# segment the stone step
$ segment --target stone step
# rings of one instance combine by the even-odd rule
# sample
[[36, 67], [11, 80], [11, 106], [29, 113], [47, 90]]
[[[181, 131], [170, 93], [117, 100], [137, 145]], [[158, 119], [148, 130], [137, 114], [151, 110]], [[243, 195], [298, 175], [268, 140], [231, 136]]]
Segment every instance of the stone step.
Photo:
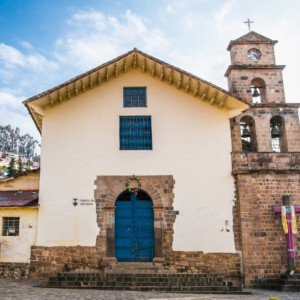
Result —
[[106, 280], [101, 281], [97, 280], [89, 281], [61, 281], [51, 280], [48, 284], [53, 286], [58, 285], [64, 285], [68, 286], [77, 285], [94, 285], [103, 286], [107, 285], [122, 286], [151, 286], [149, 285], [162, 286], [170, 285], [175, 286], [213, 286], [211, 285], [218, 286], [235, 286], [239, 287], [240, 285], [232, 283], [233, 282], [224, 282], [210, 281], [206, 282], [200, 281], [188, 281], [184, 282], [180, 281], [167, 281], [163, 282], [147, 281], [104, 281]]
[[210, 274], [195, 273], [191, 274], [181, 273], [159, 274], [108, 274], [101, 272], [97, 273], [60, 273], [55, 277], [51, 277], [47, 283], [47, 287], [67, 288], [92, 289], [119, 290], [152, 291], [196, 292], [241, 292], [241, 280], [234, 278], [223, 278], [215, 277]]
[[281, 291], [290, 292], [288, 291], [295, 292], [300, 292], [300, 274], [298, 273], [296, 273], [292, 275], [286, 274], [281, 276], [281, 279], [279, 283], [280, 289]]
[[140, 278], [138, 277], [147, 278], [218, 278], [223, 280], [224, 278], [227, 279], [227, 277], [217, 277], [210, 274], [202, 273], [179, 273], [157, 274], [106, 274], [102, 272], [87, 273], [71, 272], [65, 272], [63, 273], [58, 273], [56, 277], [64, 277], [75, 278], [79, 277], [90, 278], [98, 278], [102, 277], [109, 278]]
[[49, 283], [61, 283], [63, 284], [79, 282], [91, 282], [93, 283], [98, 282], [98, 283], [102, 282], [118, 284], [129, 284], [142, 285], [148, 283], [159, 285], [163, 285], [168, 284], [175, 285], [179, 284], [184, 285], [198, 284], [205, 285], [223, 285], [240, 286], [239, 281], [224, 281], [215, 279], [207, 280], [201, 280], [193, 279], [183, 280], [169, 279], [171, 280], [166, 279], [162, 280], [148, 279], [141, 278], [137, 279], [112, 279], [102, 278], [104, 279], [96, 278], [91, 279], [83, 278], [79, 278], [75, 280], [68, 278], [60, 278], [58, 279], [54, 278], [49, 279]]
[[[148, 286], [95, 286], [92, 285], [88, 286], [55, 286], [55, 288], [76, 289], [87, 289], [110, 290], [115, 290], [138, 291], [145, 291], [168, 292], [188, 292], [193, 293], [197, 292], [214, 293], [238, 292], [242, 293], [241, 289], [232, 287], [232, 288], [227, 287], [213, 286], [190, 286], [176, 287], [172, 287], [166, 286], [168, 287]], [[47, 286], [48, 288], [51, 286]]]
[[105, 269], [104, 273], [110, 273], [117, 274], [115, 273], [124, 274], [129, 274], [134, 273], [132, 274], [143, 273], [165, 273], [170, 271], [164, 269], [163, 266], [159, 265], [155, 265], [151, 262], [146, 262], [142, 263], [138, 262], [119, 262], [115, 264], [117, 265], [113, 265]]

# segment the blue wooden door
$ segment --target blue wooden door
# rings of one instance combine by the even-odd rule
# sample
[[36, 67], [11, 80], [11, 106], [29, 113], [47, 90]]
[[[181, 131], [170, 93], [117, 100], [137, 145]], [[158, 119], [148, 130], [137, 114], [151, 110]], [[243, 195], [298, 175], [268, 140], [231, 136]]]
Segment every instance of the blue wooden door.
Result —
[[115, 223], [115, 250], [117, 261], [136, 261], [141, 262], [148, 261], [152, 261], [154, 252], [154, 245], [153, 212], [151, 199], [145, 192], [138, 192], [138, 194], [126, 192], [119, 196], [116, 202]]

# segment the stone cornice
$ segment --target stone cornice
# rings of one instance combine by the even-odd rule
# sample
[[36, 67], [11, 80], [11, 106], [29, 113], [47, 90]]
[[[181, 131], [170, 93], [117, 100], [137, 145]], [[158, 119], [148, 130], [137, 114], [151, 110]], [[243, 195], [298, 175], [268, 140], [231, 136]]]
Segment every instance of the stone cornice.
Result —
[[283, 70], [285, 67], [285, 65], [230, 65], [227, 69], [224, 75], [225, 77], [229, 77], [228, 76], [231, 70], [268, 70]]

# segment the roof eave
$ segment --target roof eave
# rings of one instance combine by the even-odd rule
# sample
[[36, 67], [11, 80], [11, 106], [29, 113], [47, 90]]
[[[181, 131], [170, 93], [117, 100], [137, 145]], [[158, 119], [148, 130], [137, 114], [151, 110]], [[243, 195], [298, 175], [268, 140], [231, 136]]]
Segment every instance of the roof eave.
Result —
[[[40, 134], [42, 130], [42, 121], [44, 114], [44, 108], [46, 105], [53, 106], [62, 101], [67, 97], [70, 98], [81, 94], [87, 89], [91, 88], [96, 85], [98, 80], [98, 84], [109, 81], [111, 77], [116, 77], [119, 72], [126, 72], [127, 68], [126, 64], [128, 64], [128, 68], [141, 68], [143, 72], [148, 71], [152, 73], [152, 77], [160, 77], [160, 80], [167, 82], [171, 85], [177, 85], [177, 88], [185, 88], [186, 92], [190, 92], [195, 96], [199, 96], [203, 100], [209, 100], [210, 104], [217, 104], [219, 108], [225, 107], [228, 99], [234, 100], [241, 102], [241, 107], [248, 104], [242, 99], [238, 98], [233, 94], [223, 89], [192, 74], [158, 59], [135, 48], [134, 49], [89, 71], [73, 78], [51, 89], [23, 101], [24, 104], [32, 117]], [[234, 110], [239, 104], [234, 103]], [[179, 82], [175, 83], [175, 76]], [[173, 80], [171, 73], [175, 74]]]

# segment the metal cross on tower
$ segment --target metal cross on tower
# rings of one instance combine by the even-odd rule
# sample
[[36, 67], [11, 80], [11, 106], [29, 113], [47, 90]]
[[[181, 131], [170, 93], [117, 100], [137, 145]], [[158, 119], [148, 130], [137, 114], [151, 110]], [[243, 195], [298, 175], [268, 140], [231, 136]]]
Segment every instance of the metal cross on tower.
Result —
[[248, 25], [249, 31], [250, 33], [250, 24], [255, 22], [251, 21], [250, 21], [249, 17], [248, 20], [243, 23], [247, 23]]

